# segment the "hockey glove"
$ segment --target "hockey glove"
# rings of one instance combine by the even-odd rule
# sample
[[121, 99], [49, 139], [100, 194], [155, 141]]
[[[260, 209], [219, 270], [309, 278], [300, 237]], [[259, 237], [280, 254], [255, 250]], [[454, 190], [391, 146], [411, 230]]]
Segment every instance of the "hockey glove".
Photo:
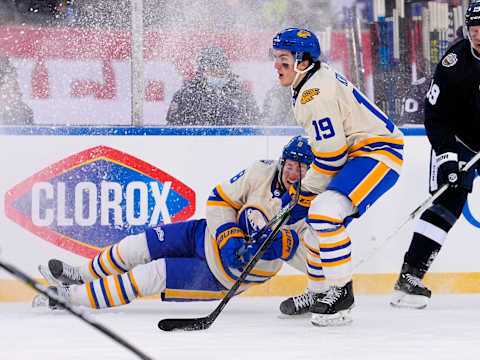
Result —
[[[299, 239], [297, 234], [294, 230], [286, 229], [281, 229], [276, 235], [274, 240], [267, 249], [262, 256], [262, 259], [266, 260], [270, 260], [281, 259], [287, 261], [291, 259], [294, 255], [298, 247], [299, 243]], [[261, 245], [268, 237], [272, 232], [272, 230], [268, 230], [260, 239], [256, 241], [255, 246], [256, 251]]]
[[[299, 199], [297, 204], [293, 208], [290, 213], [290, 218], [286, 224], [291, 224], [295, 223], [300, 220], [304, 219], [308, 214], [311, 202], [317, 195], [309, 192], [301, 191]], [[283, 195], [281, 199], [282, 201], [282, 207], [285, 206], [294, 198], [297, 191], [297, 186], [298, 186], [295, 182]]]
[[241, 228], [235, 223], [232, 222], [221, 225], [216, 232], [216, 238], [222, 261], [226, 266], [242, 270], [244, 265], [249, 261], [252, 256], [253, 250], [249, 249], [245, 237], [245, 235]]
[[460, 182], [460, 172], [458, 158], [458, 154], [454, 152], [446, 152], [441, 154], [436, 157], [436, 163], [438, 167], [438, 175], [444, 183], [448, 183], [452, 187], [457, 187]]

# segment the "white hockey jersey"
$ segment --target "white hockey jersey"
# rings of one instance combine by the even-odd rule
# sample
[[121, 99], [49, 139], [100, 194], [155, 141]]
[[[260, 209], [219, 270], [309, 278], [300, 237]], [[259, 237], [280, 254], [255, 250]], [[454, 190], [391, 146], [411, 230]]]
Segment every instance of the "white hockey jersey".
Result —
[[[205, 236], [205, 252], [208, 265], [214, 275], [226, 288], [230, 288], [242, 273], [238, 270], [233, 268], [225, 268], [220, 258], [219, 248], [215, 236], [218, 227], [229, 222], [237, 222], [239, 213], [246, 206], [261, 210], [268, 220], [275, 216], [281, 209], [281, 196], [280, 187], [277, 177], [277, 161], [258, 161], [229, 180], [217, 186], [212, 192], [208, 200], [206, 213], [207, 225]], [[261, 259], [247, 277], [241, 287], [240, 292], [251, 286], [263, 283], [276, 274], [281, 268], [284, 261], [280, 259], [270, 260]], [[305, 221], [301, 220], [294, 224], [285, 227], [296, 231], [300, 239], [300, 243], [295, 254], [288, 263], [305, 274], [305, 248], [302, 239], [307, 227]], [[262, 228], [265, 222], [262, 217], [257, 225], [258, 229]]]
[[382, 162], [399, 174], [403, 160], [403, 134], [388, 118], [381, 110], [369, 101], [366, 97], [341, 75], [331, 68], [328, 64], [322, 63], [321, 68], [317, 71], [304, 83], [299, 92], [294, 107], [294, 115], [298, 124], [303, 127], [308, 135], [310, 144], [315, 157], [313, 163], [302, 182], [302, 188], [313, 193], [320, 193], [324, 191], [331, 180], [341, 169], [348, 159], [358, 156], [370, 157]]

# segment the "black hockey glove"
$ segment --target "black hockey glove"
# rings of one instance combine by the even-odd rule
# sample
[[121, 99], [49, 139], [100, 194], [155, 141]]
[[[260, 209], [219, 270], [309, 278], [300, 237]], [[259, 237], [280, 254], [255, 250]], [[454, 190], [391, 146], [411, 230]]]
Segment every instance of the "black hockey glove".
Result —
[[441, 154], [436, 157], [436, 161], [438, 168], [438, 176], [442, 179], [444, 183], [448, 183], [451, 187], [457, 187], [460, 182], [460, 172], [458, 158], [458, 154], [454, 152], [447, 152]]

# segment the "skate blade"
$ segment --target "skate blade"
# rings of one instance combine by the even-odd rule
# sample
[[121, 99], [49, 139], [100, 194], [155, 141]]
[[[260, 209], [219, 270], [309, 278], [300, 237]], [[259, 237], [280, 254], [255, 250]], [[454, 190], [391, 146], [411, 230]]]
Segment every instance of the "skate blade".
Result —
[[39, 294], [34, 297], [32, 301], [32, 308], [48, 308], [49, 300], [47, 297], [42, 294]]
[[429, 298], [424, 296], [407, 294], [403, 292], [399, 291], [395, 291], [389, 304], [393, 307], [401, 308], [420, 309], [424, 309], [429, 303]]
[[351, 309], [347, 309], [339, 312], [335, 314], [320, 314], [312, 313], [311, 319], [311, 323], [316, 326], [326, 327], [327, 326], [341, 326], [350, 324], [353, 320], [351, 313]]
[[40, 311], [38, 312], [48, 311], [61, 312], [65, 309], [60, 306], [50, 306], [49, 303], [50, 303], [48, 297], [42, 294], [39, 294], [34, 297], [31, 304], [34, 311]]
[[60, 281], [54, 277], [53, 276], [50, 271], [48, 267], [49, 266], [39, 265], [38, 268], [38, 270], [42, 276], [50, 285], [57, 286], [61, 285]]

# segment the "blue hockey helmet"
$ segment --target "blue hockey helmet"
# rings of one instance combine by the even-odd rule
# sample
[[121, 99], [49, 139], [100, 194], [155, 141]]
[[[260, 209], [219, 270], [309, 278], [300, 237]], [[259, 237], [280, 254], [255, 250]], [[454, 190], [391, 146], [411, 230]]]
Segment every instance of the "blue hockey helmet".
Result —
[[308, 139], [299, 135], [294, 137], [284, 146], [280, 160], [278, 163], [278, 180], [280, 184], [282, 191], [286, 191], [285, 185], [282, 180], [284, 164], [287, 159], [300, 162], [305, 164], [309, 167], [313, 161], [314, 156], [311, 147], [308, 142]]
[[476, 26], [480, 25], [480, 1], [473, 1], [469, 6], [465, 14], [465, 25], [468, 29], [471, 26]]
[[313, 153], [309, 144], [308, 143], [308, 139], [299, 135], [291, 139], [284, 147], [282, 153], [282, 160], [288, 159], [301, 162], [307, 164], [309, 167], [313, 161]]
[[321, 54], [320, 44], [315, 34], [307, 29], [303, 28], [287, 28], [276, 35], [273, 39], [273, 49], [281, 49], [291, 51], [294, 55], [296, 62], [299, 63], [304, 59], [303, 57], [305, 53], [309, 54], [314, 62], [318, 61]]

